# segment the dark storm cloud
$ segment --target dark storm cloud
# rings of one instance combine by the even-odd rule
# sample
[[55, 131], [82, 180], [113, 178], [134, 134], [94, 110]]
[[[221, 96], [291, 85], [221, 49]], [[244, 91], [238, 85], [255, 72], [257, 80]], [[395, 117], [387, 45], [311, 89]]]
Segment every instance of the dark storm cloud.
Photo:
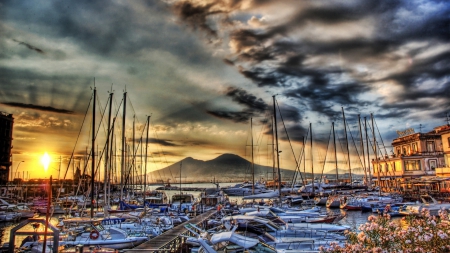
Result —
[[179, 146], [176, 144], [172, 142], [174, 141], [170, 140], [160, 140], [162, 139], [149, 138], [149, 142], [151, 143], [155, 143], [163, 146]]
[[72, 114], [75, 112], [67, 110], [55, 108], [48, 106], [43, 106], [30, 104], [26, 104], [15, 102], [3, 102], [5, 103], [0, 103], [2, 104], [14, 107], [24, 108], [33, 109], [41, 111], [45, 111], [52, 112], [67, 114]]
[[[233, 61], [227, 60], [239, 69], [240, 73], [260, 87], [283, 87], [285, 96], [298, 99], [302, 109], [322, 114], [332, 121], [341, 115], [337, 109], [344, 105], [350, 112], [379, 106], [383, 118], [394, 118], [400, 115], [407, 115], [414, 110], [427, 108], [428, 102], [416, 102], [425, 99], [444, 99], [443, 110], [448, 110], [450, 106], [448, 98], [450, 87], [448, 81], [450, 66], [448, 49], [427, 57], [422, 56], [436, 47], [448, 45], [450, 38], [450, 4], [444, 1], [351, 1], [327, 3], [314, 2], [282, 1], [292, 6], [292, 14], [284, 17], [272, 13], [276, 22], [268, 22], [264, 27], [230, 26], [230, 20], [237, 16], [231, 14], [256, 13], [260, 10], [252, 7], [270, 6], [272, 3], [255, 3], [247, 9], [239, 9], [239, 5], [227, 5], [222, 1], [208, 1], [207, 6], [194, 1], [181, 1], [184, 5], [188, 5], [193, 9], [203, 7], [208, 8], [203, 17], [212, 10], [218, 8], [228, 16], [216, 19], [216, 23], [211, 24], [212, 20], [202, 19], [203, 24], [208, 21], [209, 34], [217, 34], [219, 29], [227, 30], [234, 53]], [[399, 103], [391, 99], [385, 101], [381, 98], [373, 104], [372, 99], [360, 96], [375, 91], [375, 82], [391, 82], [404, 87], [404, 91], [398, 94], [398, 100], [407, 103]], [[380, 78], [373, 78], [370, 67], [374, 64], [383, 67], [388, 71], [408, 56], [412, 59], [410, 66]], [[310, 59], [325, 59], [341, 57], [341, 63], [337, 65], [311, 65]], [[245, 116], [222, 111], [217, 116], [233, 119], [244, 120]], [[337, 30], [342, 30], [342, 34], [354, 34], [352, 37], [328, 35], [326, 31], [332, 31], [333, 27]], [[300, 36], [309, 32], [324, 29], [317, 39], [314, 35]], [[437, 88], [429, 89], [420, 88], [425, 83], [436, 83]], [[360, 73], [356, 68], [358, 63], [368, 68], [367, 73]], [[427, 46], [409, 47], [410, 43], [421, 43], [426, 41]], [[352, 28], [361, 29], [360, 35], [353, 31]], [[221, 25], [222, 20], [227, 20], [227, 25]], [[189, 20], [188, 25], [192, 25], [193, 20]], [[371, 32], [364, 35], [365, 30]]]
[[252, 117], [253, 113], [248, 111], [233, 112], [229, 111], [205, 111], [209, 114], [216, 117], [226, 119], [234, 121], [232, 122], [243, 123], [248, 122], [248, 120]]
[[23, 45], [30, 49], [31, 50], [38, 52], [36, 53], [44, 54], [44, 51], [27, 43], [14, 39], [12, 40], [16, 42], [20, 45]]
[[267, 111], [269, 107], [266, 102], [252, 94], [241, 88], [233, 87], [228, 87], [226, 91], [225, 90], [225, 95], [240, 105], [244, 107], [244, 109], [240, 111], [213, 110], [207, 110], [206, 112], [211, 115], [220, 118], [231, 120], [235, 122], [240, 123], [248, 122], [250, 118], [259, 115], [263, 114]]
[[226, 92], [226, 95], [232, 98], [232, 100], [251, 109], [259, 112], [263, 112], [268, 109], [268, 105], [260, 98], [258, 98], [254, 95], [249, 93], [241, 88], [229, 87]]

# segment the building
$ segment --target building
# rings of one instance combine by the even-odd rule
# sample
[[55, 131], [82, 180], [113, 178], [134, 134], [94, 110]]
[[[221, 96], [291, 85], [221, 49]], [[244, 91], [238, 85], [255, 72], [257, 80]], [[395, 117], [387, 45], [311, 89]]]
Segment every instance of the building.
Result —
[[443, 152], [444, 156], [444, 163], [440, 166], [436, 168], [436, 175], [442, 177], [450, 177], [450, 125], [443, 125], [445, 126], [438, 127], [438, 132], [441, 136]]
[[[380, 180], [390, 180], [400, 178], [418, 178], [424, 176], [436, 176], [436, 168], [445, 166], [443, 143], [441, 136], [443, 127], [437, 127], [427, 133], [416, 133], [411, 128], [404, 131], [397, 131], [399, 137], [393, 140], [392, 144], [393, 148], [393, 155], [381, 157], [379, 156], [371, 161], [374, 169], [373, 176], [375, 178], [380, 178]], [[447, 151], [450, 155], [450, 146]]]
[[11, 159], [12, 139], [14, 118], [13, 118], [12, 114], [8, 114], [0, 111], [0, 185], [4, 185], [8, 182], [9, 176], [10, 171], [12, 163]]

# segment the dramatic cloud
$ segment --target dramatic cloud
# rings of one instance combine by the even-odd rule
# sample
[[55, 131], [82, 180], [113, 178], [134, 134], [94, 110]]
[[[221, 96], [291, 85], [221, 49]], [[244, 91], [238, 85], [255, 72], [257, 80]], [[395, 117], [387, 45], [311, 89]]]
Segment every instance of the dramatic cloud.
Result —
[[67, 110], [55, 108], [48, 106], [43, 106], [30, 104], [26, 104], [14, 102], [6, 102], [4, 103], [0, 103], [2, 104], [15, 107], [33, 109], [43, 111], [53, 112], [67, 114], [72, 114], [75, 112]]
[[[179, 18], [194, 27], [201, 25], [209, 27], [207, 34], [213, 34], [229, 46], [229, 53], [225, 61], [237, 67], [240, 73], [260, 87], [284, 88], [283, 95], [301, 100], [301, 109], [324, 116], [329, 120], [335, 119], [339, 113], [340, 106], [368, 111], [375, 111], [382, 108], [389, 108], [389, 113], [380, 112], [386, 119], [390, 113], [394, 119], [396, 112], [403, 115], [413, 115], [413, 111], [426, 109], [427, 99], [443, 99], [440, 110], [433, 111], [432, 115], [443, 115], [450, 107], [449, 100], [444, 98], [449, 96], [449, 43], [450, 5], [440, 1], [383, 1], [379, 2], [353, 1], [327, 3], [317, 2], [277, 1], [272, 3], [243, 1], [238, 4], [225, 1], [178, 1], [174, 6], [175, 12], [179, 14], [180, 6], [188, 6], [192, 10], [204, 10], [196, 13], [186, 12]], [[379, 93], [374, 96], [369, 94], [377, 93], [380, 86], [385, 86], [388, 82], [401, 87], [398, 92], [387, 94]], [[222, 117], [234, 120], [237, 115], [221, 112]], [[403, 104], [408, 103], [408, 109]]]
[[41, 54], [44, 54], [44, 51], [27, 43], [15, 40], [15, 39], [12, 40], [18, 43], [18, 44], [23, 45], [25, 46], [31, 50], [33, 50]]

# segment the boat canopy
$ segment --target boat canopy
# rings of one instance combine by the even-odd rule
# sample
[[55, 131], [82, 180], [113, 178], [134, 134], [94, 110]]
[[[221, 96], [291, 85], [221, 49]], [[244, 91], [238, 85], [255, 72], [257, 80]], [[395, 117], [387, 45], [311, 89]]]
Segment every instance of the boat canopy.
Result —
[[230, 231], [231, 232], [224, 232], [216, 234], [214, 234], [211, 238], [211, 243], [216, 244], [223, 242], [227, 242], [228, 241], [240, 246], [246, 249], [250, 248], [258, 244], [259, 240], [257, 239], [246, 237], [235, 233]]

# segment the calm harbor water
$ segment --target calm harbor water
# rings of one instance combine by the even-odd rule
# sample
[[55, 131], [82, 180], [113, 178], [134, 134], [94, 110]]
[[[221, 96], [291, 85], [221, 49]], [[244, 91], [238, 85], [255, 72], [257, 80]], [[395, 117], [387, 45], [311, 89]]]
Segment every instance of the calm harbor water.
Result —
[[[358, 228], [360, 224], [367, 222], [367, 218], [373, 213], [363, 213], [360, 211], [346, 211], [338, 209], [328, 209], [323, 206], [321, 212], [333, 212], [337, 213], [346, 214], [346, 217], [339, 221], [339, 224], [350, 226], [354, 231]], [[0, 239], [1, 245], [9, 241], [10, 234], [10, 230], [19, 224], [19, 222], [0, 222]], [[211, 183], [198, 183], [194, 184], [181, 184], [181, 187], [213, 188], [215, 185]], [[174, 194], [181, 192], [177, 190], [165, 191], [169, 198]], [[230, 201], [236, 201], [238, 204], [242, 202], [242, 197], [230, 197]], [[58, 215], [51, 218], [50, 222], [55, 225], [58, 223]], [[196, 197], [201, 193], [198, 191], [182, 191], [185, 193], [191, 193]], [[23, 240], [24, 236], [21, 237], [17, 236], [15, 245], [19, 245], [22, 240]], [[236, 183], [220, 183], [220, 187], [225, 187], [230, 185], [234, 185]], [[34, 229], [30, 226], [20, 229], [23, 230], [31, 231]], [[160, 186], [149, 186], [148, 189], [153, 190]], [[38, 218], [44, 218], [45, 220], [45, 215], [42, 215]], [[179, 184], [175, 185], [179, 187]]]

